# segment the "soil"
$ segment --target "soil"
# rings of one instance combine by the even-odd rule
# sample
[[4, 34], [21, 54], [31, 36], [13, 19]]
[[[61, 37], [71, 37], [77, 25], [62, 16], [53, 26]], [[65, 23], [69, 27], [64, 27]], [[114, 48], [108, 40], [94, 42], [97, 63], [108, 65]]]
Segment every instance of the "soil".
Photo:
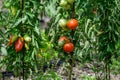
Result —
[[[80, 64], [76, 63], [75, 65], [74, 63], [72, 76], [74, 78], [71, 80], [98, 80], [96, 79], [95, 78], [95, 74], [91, 68], [93, 67], [92, 64], [88, 63], [89, 64]], [[69, 71], [67, 67], [69, 64], [65, 63], [63, 62], [65, 61], [58, 61], [58, 63], [55, 68], [55, 70], [60, 76], [61, 74], [62, 80], [68, 80], [68, 77]], [[111, 80], [120, 80], [120, 74], [115, 75], [111, 73]], [[18, 78], [16, 78], [12, 76], [10, 77], [9, 77], [3, 80], [21, 80]], [[90, 78], [91, 77], [95, 79], [85, 79], [85, 77]], [[52, 60], [51, 65], [55, 63], [56, 61], [55, 62], [53, 61]], [[4, 69], [5, 67], [1, 70], [4, 71], [6, 70]], [[100, 68], [100, 65], [98, 65], [98, 68]], [[47, 71], [48, 67], [48, 65], [46, 68]], [[100, 73], [96, 74], [99, 75], [102, 73]], [[104, 77], [101, 75], [100, 78]], [[103, 80], [105, 79], [101, 79], [99, 80]], [[30, 80], [32, 79], [27, 79]]]
[[[86, 65], [82, 67], [78, 66], [80, 65], [75, 65], [73, 68], [73, 80], [90, 80], [92, 79], [87, 79], [83, 78], [86, 76], [90, 77], [94, 77], [94, 79], [91, 80], [95, 80], [95, 74], [93, 71], [94, 70], [92, 70], [88, 67]], [[69, 73], [65, 71], [63, 67], [60, 67], [58, 71], [58, 73], [62, 75], [62, 79], [64, 80], [68, 80], [67, 75], [68, 77], [67, 73]], [[111, 80], [120, 80], [120, 74], [114, 75], [115, 74], [111, 74]], [[103, 80], [105, 79], [101, 79], [99, 80]], [[102, 76], [101, 75], [101, 77], [102, 77]]]

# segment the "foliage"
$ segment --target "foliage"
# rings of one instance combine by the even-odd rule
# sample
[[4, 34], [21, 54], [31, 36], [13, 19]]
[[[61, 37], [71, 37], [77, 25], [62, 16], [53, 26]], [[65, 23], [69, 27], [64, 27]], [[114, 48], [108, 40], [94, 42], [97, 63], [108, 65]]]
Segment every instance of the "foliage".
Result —
[[63, 79], [59, 76], [61, 75], [59, 75], [55, 72], [50, 70], [42, 74], [37, 75], [38, 77], [32, 80], [41, 80], [39, 79], [46, 80], [51, 80], [52, 79], [61, 80]]
[[[105, 64], [111, 64], [110, 67], [112, 64], [112, 58], [115, 59], [119, 59], [118, 57], [120, 54], [120, 13], [119, 15], [120, 9], [120, 4], [119, 0], [106, 1], [106, 0], [103, 1], [99, 0], [75, 0], [74, 5], [75, 5], [73, 10], [73, 4], [67, 3], [69, 7], [64, 6], [60, 6], [60, 1], [62, 0], [5, 0], [3, 4], [2, 8], [0, 12], [0, 45], [1, 51], [5, 57], [1, 60], [1, 64], [0, 65], [5, 65], [7, 66], [7, 70], [13, 70], [17, 76], [18, 75], [22, 72], [22, 71], [24, 67], [25, 73], [32, 75], [34, 71], [35, 72], [39, 72], [39, 70], [43, 69], [44, 65], [47, 64], [49, 65], [51, 60], [58, 59], [66, 59], [68, 62], [71, 57], [70, 55], [66, 54], [65, 53], [63, 49], [58, 46], [58, 41], [61, 35], [62, 36], [67, 36], [74, 44], [75, 48], [74, 53], [72, 59], [73, 57], [74, 63], [76, 60], [82, 63], [87, 62], [91, 62], [96, 61], [95, 66], [94, 65], [95, 71], [95, 72], [103, 70], [103, 74], [104, 72]], [[31, 42], [27, 43], [30, 49], [28, 51], [24, 46], [23, 50], [17, 53], [16, 52], [14, 48], [14, 43], [12, 46], [8, 46], [9, 38], [10, 36], [16, 34], [20, 37], [21, 35], [22, 37], [26, 34], [30, 34], [29, 35], [31, 39]], [[67, 29], [63, 29], [59, 24], [59, 20], [62, 19], [69, 20], [73, 17], [78, 20], [79, 25], [78, 26], [74, 31]], [[105, 63], [101, 65], [103, 69], [98, 70], [95, 69], [98, 69], [97, 67], [101, 62]], [[40, 74], [43, 74], [42, 70]], [[48, 73], [45, 74], [49, 74], [49, 71]], [[114, 65], [114, 60], [113, 63]], [[55, 75], [57, 74], [52, 74]]]
[[[43, 58], [45, 61], [46, 62], [50, 61], [54, 56], [52, 57], [51, 53], [56, 53], [55, 55], [57, 55], [57, 54], [52, 47], [53, 47], [47, 36], [44, 31], [42, 24], [40, 21], [43, 19], [44, 14], [45, 13], [41, 11], [44, 10], [45, 6], [45, 5], [47, 1], [45, 1], [40, 3], [36, 2], [39, 0], [31, 0], [27, 1], [17, 0], [6, 0], [5, 2], [4, 0], [3, 8], [1, 9], [6, 10], [1, 12], [2, 15], [1, 22], [3, 22], [1, 25], [4, 30], [5, 31], [0, 30], [1, 32], [0, 36], [4, 36], [1, 38], [0, 37], [1, 42], [2, 40], [5, 42], [3, 42], [5, 46], [1, 48], [2, 54], [4, 50], [8, 52], [5, 54], [7, 54], [1, 62], [2, 67], [3, 65], [7, 66], [6, 70], [9, 71], [13, 70], [17, 77], [18, 76], [22, 73], [23, 73], [23, 69], [25, 72], [27, 78], [27, 75], [32, 75], [33, 72], [38, 72], [39, 58]], [[31, 37], [31, 41], [28, 43], [27, 43], [29, 48], [31, 48], [28, 50], [24, 48], [22, 51], [18, 52], [16, 52], [14, 46], [14, 42], [11, 47], [7, 45], [9, 41], [9, 36], [16, 34], [20, 37], [22, 37], [27, 34]]]

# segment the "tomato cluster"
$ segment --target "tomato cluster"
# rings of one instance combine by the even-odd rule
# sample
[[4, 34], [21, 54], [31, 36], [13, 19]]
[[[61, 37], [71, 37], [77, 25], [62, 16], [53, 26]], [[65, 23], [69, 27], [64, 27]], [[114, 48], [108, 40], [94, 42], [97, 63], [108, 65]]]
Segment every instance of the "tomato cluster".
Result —
[[24, 36], [24, 37], [19, 36], [17, 34], [10, 36], [10, 37], [9, 41], [8, 46], [11, 46], [14, 42], [15, 44], [15, 50], [16, 52], [20, 52], [23, 48], [24, 46], [28, 51], [29, 47], [28, 44], [31, 40], [31, 36], [30, 38], [26, 33]]
[[[64, 30], [66, 31], [67, 30], [75, 30], [78, 26], [78, 20], [74, 18], [69, 19], [69, 20], [62, 18], [58, 21], [59, 26]], [[66, 36], [61, 36], [58, 41], [59, 48], [60, 47], [62, 47], [64, 51], [64, 52], [69, 53], [74, 51], [74, 45], [70, 39]], [[75, 0], [60, 0], [60, 6], [66, 9], [71, 9], [72, 6]]]
[[[61, 36], [58, 41], [58, 45], [61, 47], [63, 47], [63, 50], [68, 53], [75, 51], [74, 50], [74, 44], [69, 40], [67, 36]], [[62, 27], [62, 29], [67, 30], [67, 29], [74, 30], [78, 27], [78, 20], [74, 19], [71, 19], [67, 21], [68, 20], [61, 18], [63, 19], [58, 20], [60, 21], [58, 22], [60, 27]]]
[[61, 36], [58, 41], [58, 45], [63, 48], [64, 51], [68, 53], [75, 51], [74, 50], [74, 45], [67, 36]]
[[68, 29], [73, 30], [77, 28], [78, 26], [78, 20], [74, 19], [71, 19], [67, 21], [66, 19], [60, 19], [59, 22], [59, 26], [63, 28], [61, 29], [67, 30]]

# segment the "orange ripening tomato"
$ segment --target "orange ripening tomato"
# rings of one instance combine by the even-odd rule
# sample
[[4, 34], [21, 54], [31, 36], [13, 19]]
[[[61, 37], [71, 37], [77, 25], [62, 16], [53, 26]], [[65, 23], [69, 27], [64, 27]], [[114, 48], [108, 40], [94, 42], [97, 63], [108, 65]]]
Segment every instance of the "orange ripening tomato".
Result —
[[72, 43], [68, 43], [64, 44], [63, 48], [65, 52], [69, 53], [74, 51], [74, 44]]
[[62, 35], [59, 39], [59, 41], [65, 41], [66, 43], [71, 41], [67, 38], [69, 37], [63, 36]]
[[66, 43], [70, 42], [71, 41], [67, 38], [69, 37], [63, 36], [61, 36], [58, 41], [58, 45], [61, 47]]
[[19, 37], [15, 43], [15, 48], [16, 52], [17, 52], [21, 51], [24, 45], [24, 39], [21, 37]]
[[78, 25], [78, 20], [74, 19], [72, 19], [67, 22], [67, 27], [72, 30], [76, 29]]

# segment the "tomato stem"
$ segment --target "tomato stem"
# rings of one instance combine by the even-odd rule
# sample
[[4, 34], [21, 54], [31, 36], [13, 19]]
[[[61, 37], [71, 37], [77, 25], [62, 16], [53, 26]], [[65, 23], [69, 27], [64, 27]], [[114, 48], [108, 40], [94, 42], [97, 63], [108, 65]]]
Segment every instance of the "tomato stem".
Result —
[[[23, 65], [22, 69], [23, 71], [22, 72], [23, 80], [24, 80], [25, 76], [24, 73], [25, 72], [24, 69], [24, 50], [22, 50], [22, 55], [23, 53], [22, 58], [22, 67]], [[23, 18], [24, 17], [23, 12], [24, 14], [24, 0], [22, 0], [22, 12], [21, 17]], [[22, 25], [23, 27], [23, 22]]]
[[72, 8], [72, 18], [76, 17], [74, 16], [75, 14], [75, 3], [74, 1]]
[[[73, 56], [74, 52], [71, 52], [70, 57], [69, 64], [70, 62], [70, 69], [69, 80], [72, 80], [72, 76], [73, 68]], [[75, 16], [75, 1], [72, 6], [72, 18], [76, 17]], [[75, 31], [73, 29], [71, 32], [71, 36], [74, 44], [74, 35]]]

